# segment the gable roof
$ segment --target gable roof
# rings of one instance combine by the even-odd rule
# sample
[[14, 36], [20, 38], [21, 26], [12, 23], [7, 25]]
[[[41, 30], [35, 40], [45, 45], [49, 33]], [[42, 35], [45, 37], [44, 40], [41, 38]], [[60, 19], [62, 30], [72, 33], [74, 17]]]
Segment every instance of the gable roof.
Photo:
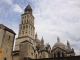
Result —
[[66, 52], [68, 52], [66, 50], [59, 47], [57, 47], [53, 50], [52, 51], [52, 52], [58, 48]]
[[3, 29], [12, 33], [16, 35], [16, 33], [11, 29], [2, 24], [0, 24], [1, 27], [3, 27]]

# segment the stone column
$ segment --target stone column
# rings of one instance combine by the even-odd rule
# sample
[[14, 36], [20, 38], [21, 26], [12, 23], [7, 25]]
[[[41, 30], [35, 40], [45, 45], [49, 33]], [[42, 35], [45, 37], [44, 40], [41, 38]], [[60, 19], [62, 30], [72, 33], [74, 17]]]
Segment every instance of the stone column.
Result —
[[62, 52], [60, 52], [60, 57], [62, 57]]

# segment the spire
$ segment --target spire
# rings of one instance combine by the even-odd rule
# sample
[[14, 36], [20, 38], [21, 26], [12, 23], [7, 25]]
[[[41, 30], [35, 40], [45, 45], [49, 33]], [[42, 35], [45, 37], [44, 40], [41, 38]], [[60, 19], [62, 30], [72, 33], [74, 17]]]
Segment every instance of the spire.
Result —
[[32, 9], [30, 5], [31, 4], [28, 4], [25, 9], [25, 12], [28, 13], [32, 13]]
[[58, 36], [57, 37], [57, 42], [60, 42], [60, 40]]
[[41, 44], [44, 44], [44, 40], [42, 35], [41, 42]]
[[36, 31], [35, 38], [36, 40], [37, 38], [37, 33]]
[[67, 45], [69, 49], [71, 49], [69, 41], [67, 39]]
[[67, 45], [70, 45], [69, 41], [67, 39]]

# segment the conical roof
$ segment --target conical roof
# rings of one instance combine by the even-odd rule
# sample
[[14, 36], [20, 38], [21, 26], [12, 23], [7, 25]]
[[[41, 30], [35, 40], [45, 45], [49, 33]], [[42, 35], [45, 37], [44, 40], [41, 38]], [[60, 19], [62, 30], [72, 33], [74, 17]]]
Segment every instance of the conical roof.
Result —
[[32, 11], [32, 9], [30, 5], [28, 4], [25, 9], [25, 11]]

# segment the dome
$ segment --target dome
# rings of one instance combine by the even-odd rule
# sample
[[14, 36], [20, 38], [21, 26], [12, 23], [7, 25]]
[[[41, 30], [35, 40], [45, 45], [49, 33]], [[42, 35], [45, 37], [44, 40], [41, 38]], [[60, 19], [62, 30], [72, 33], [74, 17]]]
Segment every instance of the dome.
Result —
[[55, 46], [65, 46], [63, 43], [59, 42], [58, 42], [53, 46], [57, 47]]
[[52, 50], [56, 48], [57, 47], [59, 47], [63, 49], [66, 49], [66, 45], [62, 44], [64, 43], [59, 42], [55, 43], [55, 44], [52, 49]]
[[53, 50], [57, 47], [64, 49], [67, 49], [67, 46], [61, 42], [60, 41], [59, 37], [57, 37], [57, 43], [55, 43], [52, 49]]

